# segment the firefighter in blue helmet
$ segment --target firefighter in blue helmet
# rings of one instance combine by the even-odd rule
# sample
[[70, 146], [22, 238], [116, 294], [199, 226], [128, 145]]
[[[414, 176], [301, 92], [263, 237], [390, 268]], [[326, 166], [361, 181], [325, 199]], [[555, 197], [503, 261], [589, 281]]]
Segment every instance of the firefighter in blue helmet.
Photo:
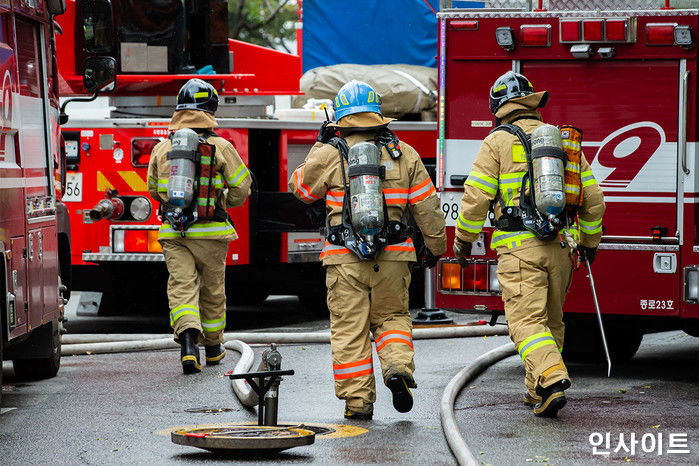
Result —
[[392, 120], [381, 115], [381, 97], [365, 82], [351, 81], [341, 88], [334, 101], [336, 123], [326, 121], [319, 130], [318, 140], [303, 163], [295, 170], [289, 182], [290, 189], [302, 202], [309, 203], [324, 199], [327, 216], [326, 242], [320, 257], [327, 269], [328, 304], [331, 320], [331, 343], [336, 396], [345, 401], [345, 417], [355, 419], [371, 419], [376, 396], [371, 339], [373, 334], [383, 380], [392, 393], [394, 406], [398, 412], [407, 412], [414, 406], [410, 388], [415, 388], [411, 316], [408, 310], [408, 289], [411, 278], [409, 264], [418, 258], [405, 221], [409, 210], [421, 230], [427, 247], [420, 255], [432, 267], [446, 248], [445, 223], [434, 187], [418, 153], [407, 144], [399, 140], [387, 127]]

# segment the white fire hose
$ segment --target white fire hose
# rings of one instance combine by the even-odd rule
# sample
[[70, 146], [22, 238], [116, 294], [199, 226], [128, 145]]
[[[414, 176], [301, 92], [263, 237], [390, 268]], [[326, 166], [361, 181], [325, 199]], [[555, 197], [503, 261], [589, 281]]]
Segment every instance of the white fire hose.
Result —
[[[180, 345], [174, 341], [171, 334], [70, 334], [62, 336], [61, 355], [105, 354], [173, 349], [179, 349]], [[295, 333], [273, 332], [256, 333], [252, 332], [230, 332], [224, 334], [224, 348], [241, 353], [241, 357], [233, 370], [236, 374], [250, 371], [254, 363], [254, 353], [249, 344], [306, 344], [317, 343], [326, 344], [330, 342], [330, 331], [322, 332], [305, 332]], [[507, 326], [462, 326], [460, 327], [442, 327], [413, 329], [413, 339], [428, 339], [508, 335]], [[248, 407], [257, 406], [258, 396], [244, 380], [231, 380], [231, 386], [241, 403]]]
[[453, 377], [444, 390], [440, 404], [440, 415], [443, 433], [452, 452], [460, 465], [476, 466], [480, 464], [466, 443], [457, 425], [454, 410], [454, 404], [457, 396], [462, 389], [479, 374], [492, 365], [504, 358], [517, 354], [513, 345], [509, 343], [498, 347], [480, 356], [471, 364], [463, 369]]

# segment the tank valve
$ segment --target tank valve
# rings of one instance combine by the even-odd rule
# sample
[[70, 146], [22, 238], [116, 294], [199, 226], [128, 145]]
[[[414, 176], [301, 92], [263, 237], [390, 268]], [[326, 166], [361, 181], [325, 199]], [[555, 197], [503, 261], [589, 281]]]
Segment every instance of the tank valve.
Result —
[[121, 218], [124, 212], [124, 203], [120, 198], [116, 196], [117, 192], [112, 190], [106, 192], [105, 198], [99, 201], [89, 212], [90, 218], [94, 221], [98, 221], [102, 219], [113, 220]]

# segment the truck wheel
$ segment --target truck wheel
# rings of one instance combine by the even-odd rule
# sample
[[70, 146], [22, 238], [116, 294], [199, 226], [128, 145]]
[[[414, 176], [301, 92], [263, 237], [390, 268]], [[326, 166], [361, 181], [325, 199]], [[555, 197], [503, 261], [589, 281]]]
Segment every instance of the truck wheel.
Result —
[[[581, 316], [577, 318], [566, 318], [566, 332], [563, 353], [564, 361], [587, 363], [604, 363], [606, 360], [598, 325], [595, 317]], [[639, 349], [643, 336], [641, 330], [625, 321], [605, 321], [605, 332], [611, 358], [614, 363], [624, 363], [630, 361]]]
[[3, 373], [2, 375], [3, 369], [3, 340], [1, 331], [0, 334], [0, 409], [2, 406], [2, 391], [1, 386], [2, 388]]
[[327, 291], [324, 285], [322, 289], [307, 290], [297, 295], [301, 304], [310, 314], [320, 317], [326, 317], [330, 314], [327, 305]]
[[49, 349], [51, 356], [42, 358], [26, 359], [14, 359], [13, 364], [15, 373], [18, 378], [31, 380], [52, 378], [56, 375], [60, 367], [61, 349], [60, 325], [58, 320], [54, 320], [51, 323], [43, 325], [34, 331], [30, 338], [33, 347], [35, 345], [45, 352]]

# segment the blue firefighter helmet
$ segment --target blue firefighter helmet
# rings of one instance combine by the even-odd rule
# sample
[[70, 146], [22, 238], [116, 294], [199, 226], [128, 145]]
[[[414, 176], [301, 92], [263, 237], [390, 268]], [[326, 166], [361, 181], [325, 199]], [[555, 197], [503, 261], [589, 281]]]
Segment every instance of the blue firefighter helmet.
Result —
[[381, 99], [378, 93], [368, 84], [361, 81], [353, 80], [343, 85], [334, 100], [334, 108], [336, 121], [346, 116], [362, 112], [372, 112], [381, 114]]

